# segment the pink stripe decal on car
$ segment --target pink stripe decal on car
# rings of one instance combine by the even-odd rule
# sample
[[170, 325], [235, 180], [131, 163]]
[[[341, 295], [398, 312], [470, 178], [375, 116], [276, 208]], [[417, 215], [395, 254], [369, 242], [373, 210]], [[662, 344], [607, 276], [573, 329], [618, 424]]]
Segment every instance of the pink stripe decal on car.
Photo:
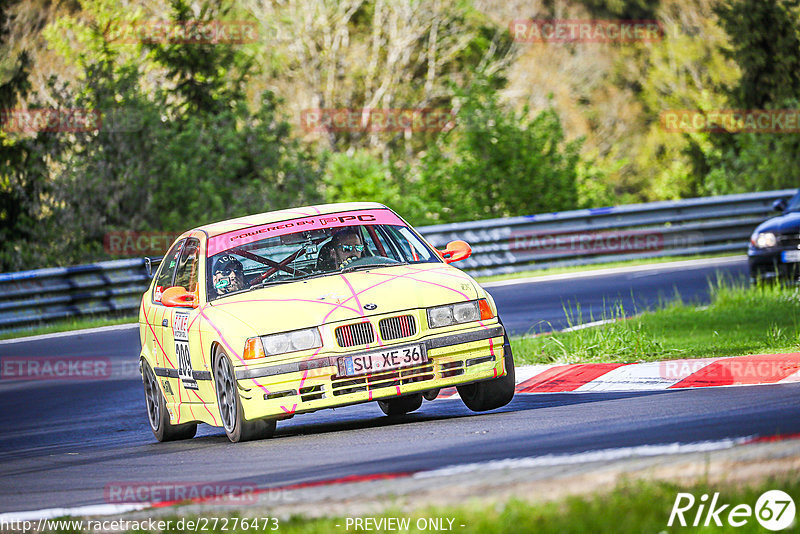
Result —
[[209, 257], [235, 247], [255, 242], [266, 238], [279, 236], [306, 230], [314, 230], [355, 225], [375, 225], [382, 224], [407, 226], [400, 218], [388, 209], [370, 209], [346, 211], [323, 215], [314, 215], [254, 226], [248, 228], [227, 232], [213, 237], [208, 240], [207, 255]]

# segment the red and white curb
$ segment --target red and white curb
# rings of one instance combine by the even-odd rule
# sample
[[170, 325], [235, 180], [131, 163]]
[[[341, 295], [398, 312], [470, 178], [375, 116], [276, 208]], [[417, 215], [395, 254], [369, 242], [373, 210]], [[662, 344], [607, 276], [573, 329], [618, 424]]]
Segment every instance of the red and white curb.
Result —
[[[800, 382], [800, 353], [743, 356], [723, 358], [688, 359], [628, 364], [614, 363], [535, 365], [516, 367], [516, 394], [583, 392], [619, 392], [748, 385], [756, 385]], [[457, 398], [457, 392], [455, 388], [445, 388], [437, 398]]]

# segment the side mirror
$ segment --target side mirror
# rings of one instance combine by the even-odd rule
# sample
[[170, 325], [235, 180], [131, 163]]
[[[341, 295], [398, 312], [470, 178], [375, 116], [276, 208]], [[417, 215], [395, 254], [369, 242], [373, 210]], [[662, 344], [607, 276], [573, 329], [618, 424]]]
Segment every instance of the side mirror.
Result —
[[472, 250], [467, 242], [459, 240], [448, 242], [446, 249], [440, 253], [447, 264], [468, 258], [471, 254]]
[[163, 258], [161, 257], [144, 257], [144, 264], [146, 272], [148, 277], [152, 278], [155, 269], [161, 262]]
[[782, 212], [786, 209], [787, 205], [786, 200], [784, 199], [778, 199], [773, 202], [772, 207], [774, 211]]
[[161, 303], [168, 307], [189, 307], [194, 308], [198, 307], [197, 296], [184, 288], [179, 286], [174, 286], [163, 291], [161, 298]]

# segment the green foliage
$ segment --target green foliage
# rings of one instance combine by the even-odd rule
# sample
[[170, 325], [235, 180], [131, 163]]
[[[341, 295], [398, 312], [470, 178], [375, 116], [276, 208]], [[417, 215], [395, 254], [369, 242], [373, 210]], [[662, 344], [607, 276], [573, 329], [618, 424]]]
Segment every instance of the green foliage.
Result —
[[[166, 70], [166, 76], [175, 86], [170, 90], [173, 97], [177, 96], [177, 103], [171, 105], [180, 112], [199, 113], [212, 115], [226, 111], [232, 103], [243, 100], [245, 81], [248, 76], [253, 73], [254, 63], [251, 57], [242, 52], [236, 45], [220, 43], [193, 43], [189, 45], [181, 43], [160, 43], [146, 45], [154, 62], [163, 66]], [[222, 2], [209, 2], [202, 4], [198, 15], [193, 14], [190, 3], [183, 0], [171, 0], [172, 20], [177, 24], [197, 23], [203, 25], [224, 19], [230, 10], [230, 5], [222, 7]], [[169, 104], [169, 99], [164, 98], [165, 103]]]
[[[56, 13], [35, 46], [56, 52], [64, 65], [36, 65], [42, 54], [13, 42], [12, 3], [0, 3], [0, 106], [4, 108], [45, 106], [99, 110], [104, 126], [94, 132], [17, 134], [0, 131], [0, 269], [18, 269], [103, 259], [102, 236], [111, 230], [176, 231], [214, 220], [321, 201], [375, 200], [391, 206], [414, 224], [454, 222], [623, 203], [793, 187], [800, 162], [800, 137], [796, 134], [748, 134], [672, 133], [661, 127], [658, 115], [664, 110], [714, 110], [739, 107], [796, 108], [800, 101], [800, 0], [582, 0], [565, 6], [546, 0], [537, 16], [660, 20], [666, 31], [661, 42], [620, 44], [584, 43], [529, 47], [513, 42], [507, 30], [508, 8], [490, 3], [419, 1], [337, 3], [312, 0], [242, 3], [237, 0], [171, 0], [167, 3], [78, 0]], [[285, 113], [311, 108], [421, 108], [458, 111], [458, 124], [450, 131], [329, 132], [323, 136], [296, 131]], [[258, 44], [129, 43], [114, 28], [165, 18], [174, 22], [250, 19], [258, 24]], [[59, 76], [32, 95], [28, 78], [36, 82], [51, 70]], [[530, 71], [544, 73], [536, 83], [528, 83]]]
[[346, 153], [331, 154], [328, 160], [324, 180], [324, 198], [326, 202], [372, 201], [384, 204], [396, 211], [404, 218], [415, 223], [426, 222], [431, 216], [428, 212], [427, 199], [419, 195], [417, 191], [406, 191], [409, 185], [405, 183], [405, 168], [385, 164], [366, 150], [362, 149]]
[[[732, 0], [716, 8], [721, 24], [730, 35], [731, 45], [722, 50], [737, 63], [743, 74], [738, 84], [726, 89], [731, 108], [748, 109], [800, 109], [800, 3], [796, 0]], [[694, 170], [705, 175], [702, 193], [707, 194], [721, 194], [797, 187], [797, 169], [800, 165], [800, 135], [793, 133], [758, 133], [708, 134], [709, 146], [692, 154]]]
[[[39, 219], [18, 215], [13, 225], [27, 233], [18, 233], [4, 241], [3, 268], [31, 268], [41, 265], [68, 264], [101, 259], [104, 234], [118, 230], [178, 232], [207, 222], [319, 201], [320, 166], [313, 154], [292, 137], [291, 128], [279, 111], [281, 101], [272, 93], [266, 90], [255, 107], [247, 104], [242, 81], [253, 69], [245, 53], [222, 44], [203, 50], [191, 49], [196, 45], [150, 44], [148, 69], [165, 69], [175, 84], [173, 90], [148, 90], [141, 63], [110, 42], [100, 26], [83, 27], [75, 21], [60, 22], [73, 28], [87, 46], [73, 55], [76, 65], [83, 71], [80, 91], [54, 87], [50, 96], [60, 107], [95, 110], [103, 116], [100, 128], [87, 132], [48, 134], [64, 141], [58, 150], [29, 145], [46, 137], [4, 141], [2, 156], [9, 152], [8, 146], [32, 146], [30, 160], [38, 163], [39, 176], [56, 176], [48, 186], [47, 204], [31, 210]], [[5, 156], [12, 174], [1, 173], [5, 184], [21, 183], [23, 177], [36, 175], [18, 160]], [[180, 0], [173, 1], [173, 20], [186, 21], [189, 8]], [[46, 197], [41, 193], [24, 190], [19, 195], [30, 203]], [[204, 21], [221, 15], [207, 5], [200, 10]], [[99, 1], [91, 4], [102, 17], [109, 17], [108, 6]], [[32, 254], [37, 246], [43, 248], [41, 255]]]
[[[710, 136], [715, 150], [704, 154], [701, 163], [710, 167], [704, 183], [704, 194], [729, 194], [762, 190], [788, 189], [798, 187], [798, 174], [797, 170], [800, 165], [800, 135], [788, 133], [737, 133], [735, 134], [714, 134]], [[800, 101], [795, 100], [786, 102], [782, 109], [800, 109]]]
[[656, 11], [660, 4], [660, 0], [581, 0], [580, 3], [584, 5], [594, 17], [609, 17], [627, 19], [640, 20], [647, 19], [651, 20], [655, 18]]
[[[21, 269], [41, 262], [43, 254], [47, 255], [47, 244], [36, 242], [36, 230], [40, 223], [43, 199], [49, 194], [50, 187], [46, 180], [46, 159], [59, 150], [58, 140], [51, 132], [12, 137], [0, 127], [0, 269]], [[0, 3], [0, 54], [3, 58], [0, 62], [0, 110], [10, 110], [19, 109], [21, 103], [25, 101], [31, 86], [29, 81], [30, 59], [25, 49], [16, 54], [9, 54], [8, 29], [14, 18], [10, 13], [13, 3]], [[27, 104], [32, 107], [39, 107], [37, 100], [32, 98]]]
[[527, 107], [520, 112], [506, 109], [499, 103], [497, 95], [486, 82], [477, 81], [467, 90], [457, 92], [461, 102], [457, 127], [442, 136], [439, 143], [422, 158], [421, 180], [428, 199], [437, 204], [438, 223], [500, 217], [566, 209], [576, 206], [580, 139], [567, 142], [557, 113], [550, 108], [529, 119]]
[[716, 8], [722, 26], [731, 37], [731, 45], [727, 52], [742, 69], [742, 77], [738, 86], [732, 89], [732, 103], [743, 108], [761, 109], [789, 98], [797, 98], [800, 94], [800, 16], [798, 0], [729, 0]]

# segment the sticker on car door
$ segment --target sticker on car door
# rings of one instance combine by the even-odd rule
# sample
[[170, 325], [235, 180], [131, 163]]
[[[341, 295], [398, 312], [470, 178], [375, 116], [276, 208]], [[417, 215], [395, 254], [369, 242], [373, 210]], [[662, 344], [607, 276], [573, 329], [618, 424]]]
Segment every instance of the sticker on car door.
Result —
[[175, 352], [178, 363], [178, 375], [185, 389], [197, 390], [198, 386], [193, 374], [190, 355], [188, 335], [189, 313], [185, 312], [176, 311], [174, 316], [173, 325]]

